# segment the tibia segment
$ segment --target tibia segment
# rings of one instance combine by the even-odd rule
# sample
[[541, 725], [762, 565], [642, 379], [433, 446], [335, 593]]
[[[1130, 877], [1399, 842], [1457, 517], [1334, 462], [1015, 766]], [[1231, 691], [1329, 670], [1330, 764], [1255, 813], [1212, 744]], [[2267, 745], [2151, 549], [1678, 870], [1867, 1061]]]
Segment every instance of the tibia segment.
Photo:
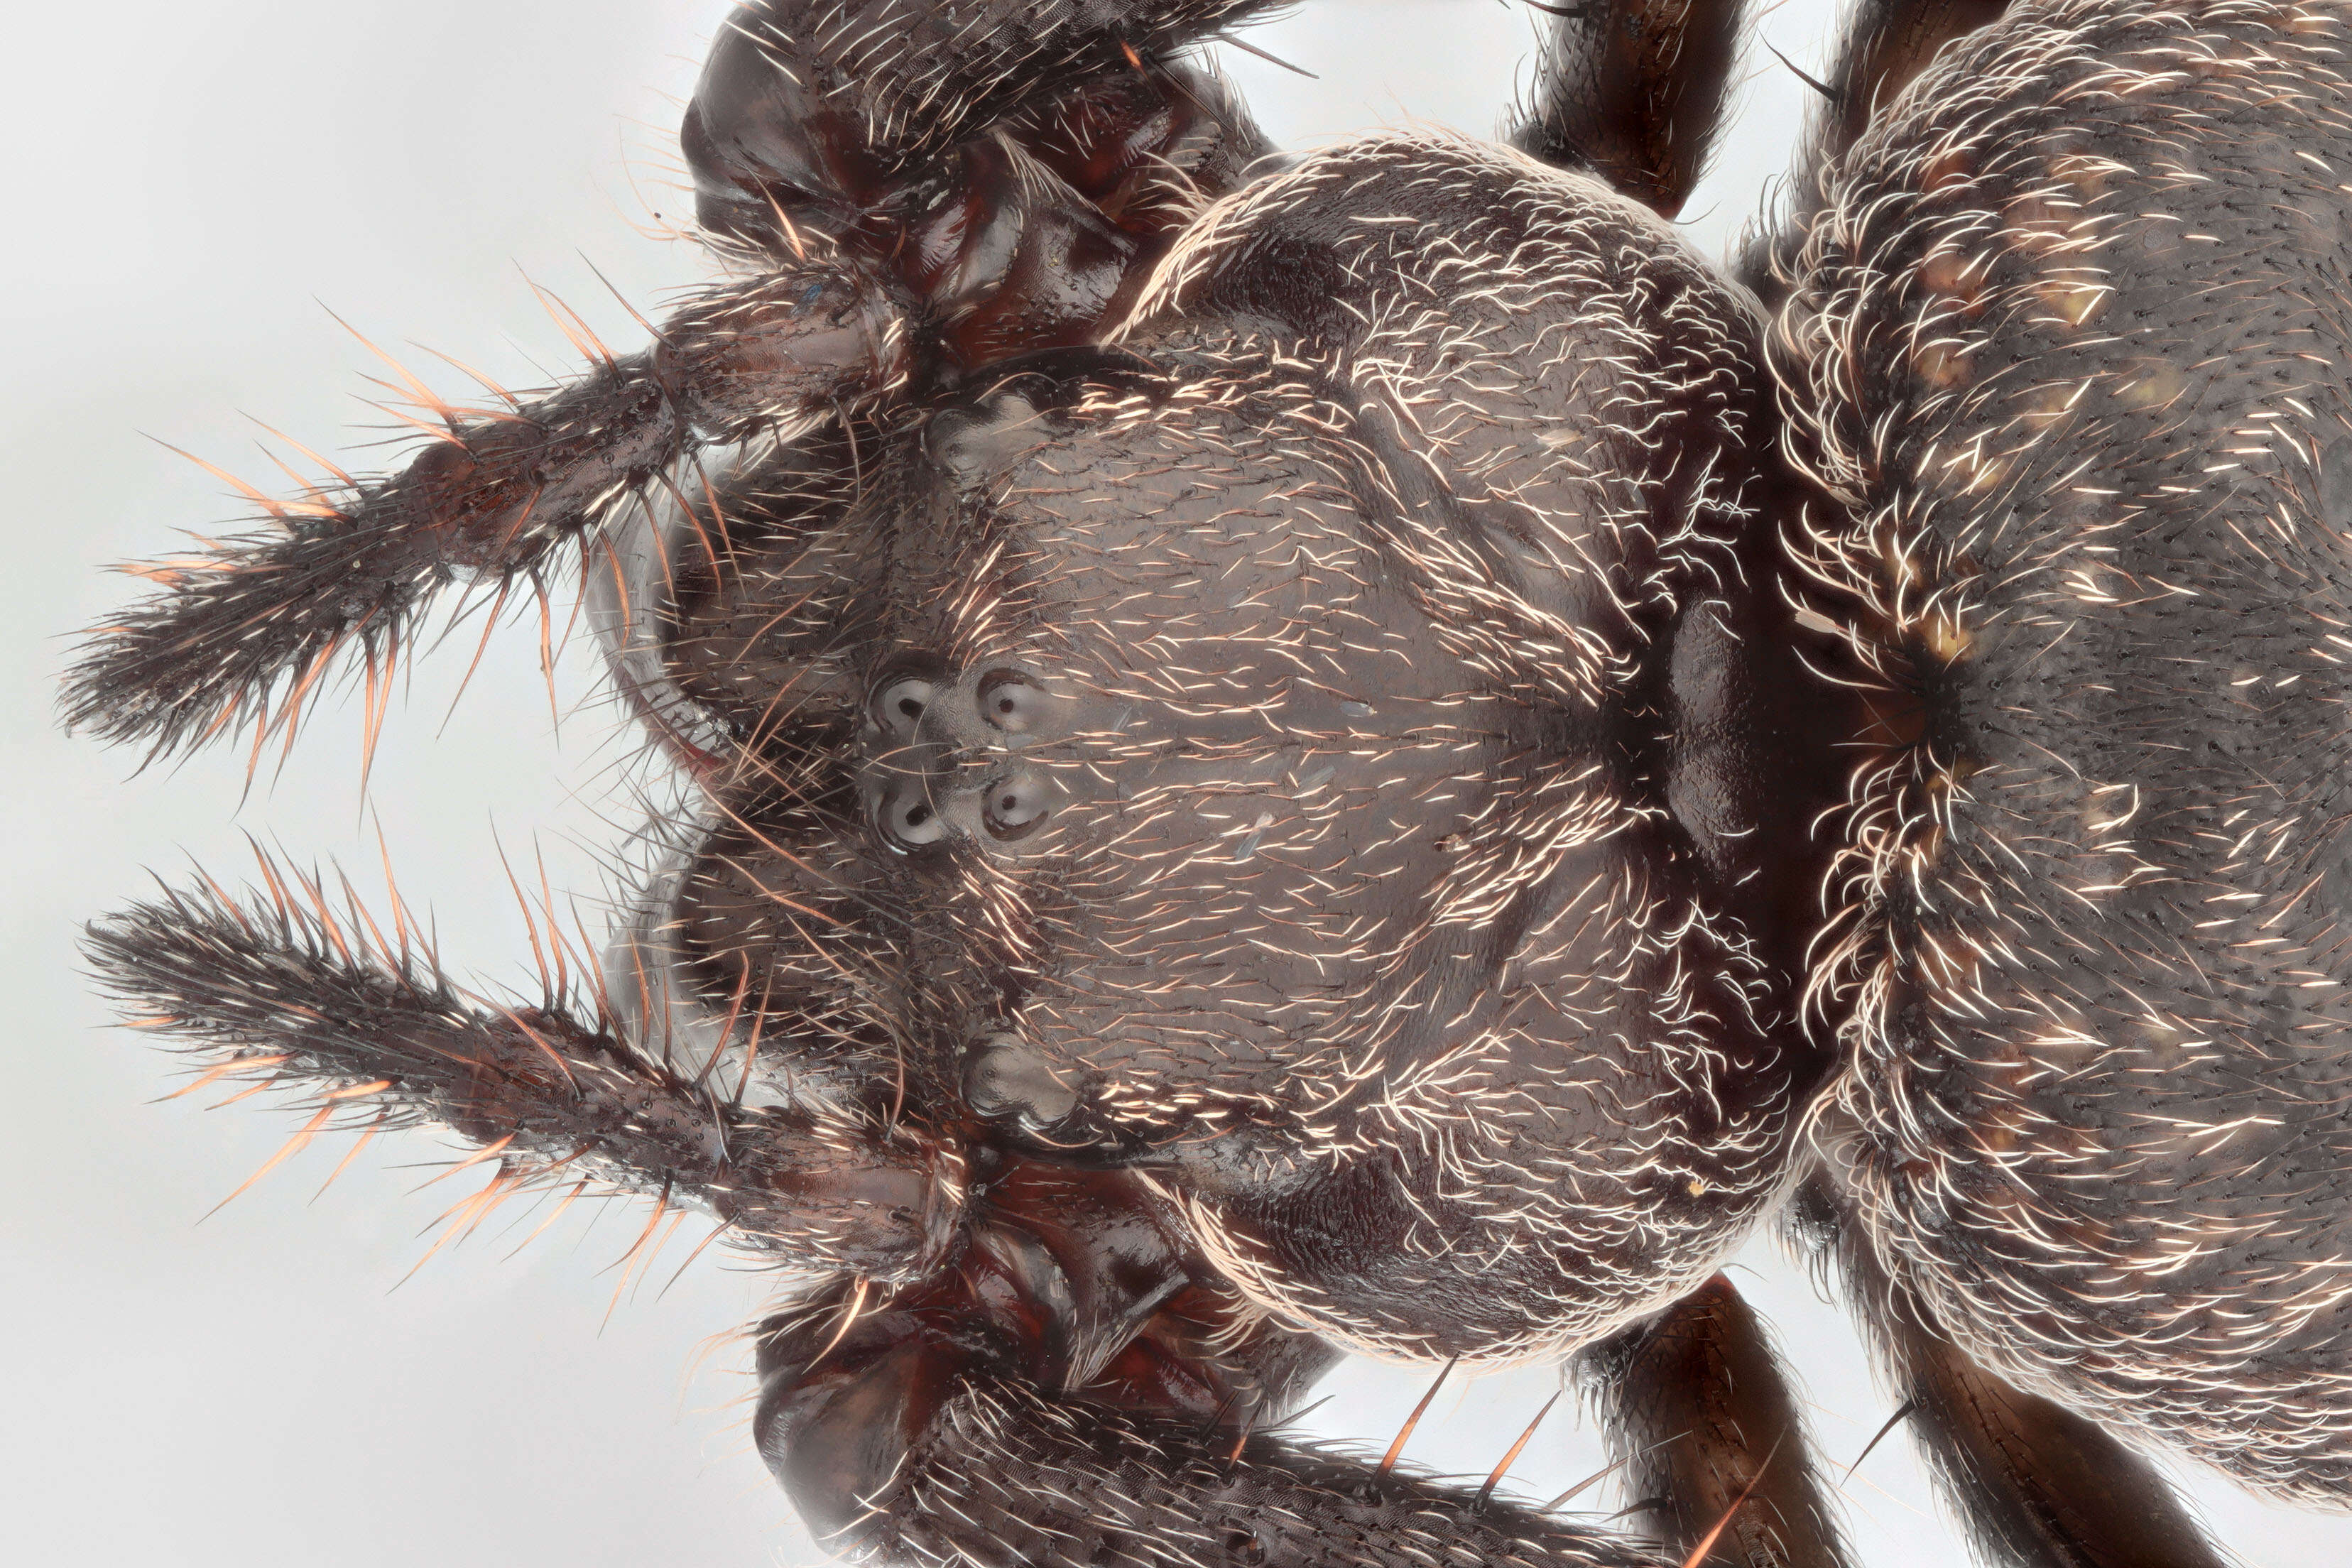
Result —
[[68, 724], [171, 754], [236, 729], [292, 728], [340, 652], [355, 645], [365, 658], [372, 706], [381, 701], [416, 616], [438, 590], [462, 577], [503, 584], [541, 575], [554, 554], [624, 508], [697, 441], [730, 441], [830, 416], [842, 405], [880, 396], [906, 375], [903, 320], [879, 287], [838, 266], [795, 266], [706, 295], [667, 322], [651, 352], [603, 362], [587, 375], [542, 397], [490, 411], [427, 404], [446, 426], [401, 472], [263, 506], [279, 528], [224, 541], [210, 552], [132, 568], [165, 589], [95, 630], [68, 678], [62, 705]]
[[1582, 5], [1539, 5], [1555, 16], [1538, 73], [1533, 98], [1512, 130], [1512, 142], [1537, 158], [1591, 174], [1671, 219], [1679, 212], [1700, 176], [1720, 125], [1732, 68], [1737, 61], [1744, 12], [1742, 0], [1593, 0]]
[[716, 45], [706, 75], [740, 64], [764, 67], [793, 124], [836, 123], [856, 132], [824, 137], [834, 153], [788, 160], [757, 141], [728, 147], [730, 125], [707, 125], [691, 109], [681, 135], [690, 159], [713, 167], [742, 163], [791, 174], [798, 192], [824, 194], [867, 177], [890, 178], [933, 159], [999, 121], [1061, 96], [1087, 79], [1148, 68], [1149, 62], [1208, 36], [1275, 12], [1286, 0], [754, 0], [738, 8]]
[[795, 1269], [842, 1271], [885, 1281], [919, 1278], [937, 1268], [955, 1242], [965, 1193], [961, 1158], [953, 1151], [857, 1116], [731, 1104], [719, 1086], [684, 1079], [616, 1038], [600, 1015], [556, 995], [535, 1006], [483, 1005], [413, 952], [404, 919], [397, 949], [388, 949], [364, 912], [340, 915], [278, 876], [278, 899], [238, 904], [214, 890], [169, 892], [91, 926], [84, 947], [102, 984], [134, 1013], [134, 1023], [185, 1040], [209, 1079], [238, 1079], [296, 1090], [313, 1113], [297, 1142], [334, 1126], [442, 1124], [493, 1157], [508, 1193], [587, 1182], [713, 1212], [739, 1242]]
[[1789, 189], [1790, 204], [1780, 221], [1751, 228], [1738, 248], [1734, 273], [1776, 312], [1789, 296], [1794, 249], [1811, 229], [1827, 195], [1823, 183], [1849, 151], [1948, 44], [2001, 18], [2011, 0], [1859, 0], [1847, 13], [1828, 80], [1805, 79], [1822, 94], [1802, 141]]

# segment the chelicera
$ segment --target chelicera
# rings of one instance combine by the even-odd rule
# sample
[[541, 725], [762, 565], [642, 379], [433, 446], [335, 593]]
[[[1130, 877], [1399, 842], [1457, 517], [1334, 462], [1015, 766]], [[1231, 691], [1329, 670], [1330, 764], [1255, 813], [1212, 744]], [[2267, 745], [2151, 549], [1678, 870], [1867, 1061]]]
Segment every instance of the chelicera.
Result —
[[[1186, 49], [1267, 9], [1259, 0], [759, 0], [716, 43], [681, 135], [723, 282], [566, 387], [493, 413], [460, 409], [400, 473], [310, 494], [93, 635], [66, 700], [74, 721], [157, 752], [291, 730], [331, 671], [357, 668], [379, 705], [426, 599], [456, 581], [512, 588], [578, 556], [623, 698], [693, 795], [596, 981], [517, 1008], [463, 994], [409, 943], [289, 889], [173, 893], [92, 928], [104, 978], [207, 1062], [311, 1097], [311, 1125], [436, 1122], [480, 1145], [499, 1194], [583, 1180], [709, 1209], [793, 1286], [759, 1336], [761, 1452], [816, 1531], [886, 1563], [1839, 1563], [1843, 1553], [1782, 1375], [1720, 1265], [1758, 1227], [1783, 1218], [1833, 1263], [1958, 1510], [1992, 1551], [2028, 1563], [2220, 1562], [2137, 1447], [2168, 1447], [2283, 1497], [2340, 1507], [2347, 1477], [2341, 788], [2346, 539], [2344, 10], [2336, 5], [1867, 4], [1854, 20], [1790, 211], [1726, 275], [1674, 236], [1738, 53], [1734, 4], [1562, 5], [1511, 146], [1394, 132], [1288, 160]], [[1276, 1429], [1341, 1347], [1448, 1366], [1576, 1356], [1639, 1505], [1624, 1531], [1290, 1443]]]

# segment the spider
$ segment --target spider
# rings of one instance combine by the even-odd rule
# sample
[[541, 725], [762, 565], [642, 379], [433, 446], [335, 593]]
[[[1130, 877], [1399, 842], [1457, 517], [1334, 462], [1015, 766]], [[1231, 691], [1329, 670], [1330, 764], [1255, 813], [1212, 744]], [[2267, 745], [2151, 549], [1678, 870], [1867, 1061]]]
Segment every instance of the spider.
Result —
[[[1736, 52], [1737, 7], [1562, 6], [1515, 148], [1396, 132], [1286, 162], [1184, 47], [1249, 21], [1248, 1], [772, 4], [747, 6], [715, 47], [682, 138], [729, 280], [563, 390], [499, 411], [462, 410], [404, 470], [274, 506], [282, 531], [150, 569], [164, 591], [97, 633], [67, 698], [77, 722], [168, 754], [228, 733], [286, 740], [330, 671], [354, 666], [378, 714], [425, 598], [461, 576], [499, 596], [578, 549], [624, 696], [695, 793], [600, 974], [519, 1007], [458, 993], [402, 916], [341, 915], [283, 873], [248, 900], [201, 885], [122, 913], [90, 937], [108, 982], [225, 1077], [299, 1088], [317, 1130], [433, 1121], [478, 1142], [498, 1197], [584, 1181], [701, 1206], [801, 1288], [761, 1331], [760, 1447], [805, 1516], [836, 1545], [889, 1562], [1226, 1561], [1837, 1562], [1841, 1550], [1780, 1372], [1718, 1265], [1755, 1228], [1784, 1215], [1838, 1271], [1965, 1520], [2022, 1562], [2218, 1562], [2131, 1444], [2166, 1447], [2322, 1506], [2344, 1491], [2334, 1035], [2329, 521], [2351, 453], [2333, 424], [2336, 7], [1886, 5], [1858, 16], [1791, 212], [1723, 277], [1672, 237]], [[1278, 1430], [1339, 1345], [1447, 1365], [1576, 1355], [1638, 1504], [1630, 1534], [1288, 1443]]]

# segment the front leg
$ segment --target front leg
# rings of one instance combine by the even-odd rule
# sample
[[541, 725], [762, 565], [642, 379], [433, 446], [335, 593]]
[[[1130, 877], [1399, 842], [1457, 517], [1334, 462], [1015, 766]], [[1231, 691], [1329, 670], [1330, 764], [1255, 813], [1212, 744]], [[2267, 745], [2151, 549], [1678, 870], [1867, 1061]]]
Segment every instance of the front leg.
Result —
[[739, 8], [714, 46], [680, 132], [703, 231], [723, 248], [744, 248], [763, 258], [835, 248], [890, 277], [916, 302], [927, 330], [919, 358], [948, 380], [1020, 353], [1097, 342], [1199, 209], [1241, 184], [1269, 148], [1220, 79], [1181, 57], [1184, 47], [1272, 8], [1269, 0], [755, 0]]
[[1800, 1194], [1795, 1210], [1802, 1237], [1833, 1257], [1844, 1297], [1864, 1324], [1885, 1383], [1901, 1399], [1910, 1433], [1948, 1503], [1988, 1557], [2026, 1568], [2220, 1568], [2226, 1561], [2156, 1467], [2095, 1422], [2006, 1382], [1970, 1359], [1904, 1277], [1911, 1267], [1885, 1249], [1828, 1178], [1817, 1175]]
[[1627, 1541], [1533, 1510], [1303, 1447], [1275, 1436], [1056, 1396], [1004, 1366], [993, 1349], [887, 1310], [840, 1333], [838, 1312], [811, 1311], [774, 1323], [761, 1343], [762, 1396], [754, 1429], [761, 1451], [822, 1542], [852, 1560], [919, 1568], [1090, 1568], [1114, 1563], [1142, 1568], [1424, 1568], [1433, 1562], [1495, 1568], [1663, 1568], [1665, 1562]]
[[311, 883], [264, 863], [274, 898], [239, 903], [213, 889], [170, 894], [93, 925], [85, 947], [103, 985], [139, 1015], [139, 1024], [186, 1042], [209, 1080], [236, 1079], [297, 1091], [312, 1115], [284, 1152], [329, 1130], [437, 1124], [474, 1145], [496, 1176], [467, 1213], [469, 1226], [509, 1196], [580, 1183], [712, 1212], [740, 1245], [786, 1268], [845, 1272], [886, 1281], [931, 1273], [958, 1246], [966, 1190], [963, 1153], [939, 1137], [855, 1111], [741, 1106], [710, 1079], [683, 1077], [608, 1027], [605, 1010], [559, 994], [532, 1007], [488, 1005], [459, 993], [425, 952], [413, 924], [395, 914], [391, 941], [364, 912], [335, 913]]
[[1848, 12], [1827, 81], [1806, 80], [1822, 95], [1792, 172], [1790, 208], [1780, 222], [1751, 230], [1736, 258], [1735, 274], [1770, 308], [1777, 309], [1787, 300], [1795, 250], [1822, 210], [1826, 182], [1875, 121], [1932, 62], [1944, 46], [2000, 19], [2011, 0], [1860, 0]]
[[1699, 178], [1722, 117], [1745, 12], [1743, 0], [1576, 0], [1563, 5], [1530, 0], [1556, 18], [1540, 64], [1533, 100], [1511, 134], [1515, 145], [1546, 161], [1588, 172], [1670, 219], [1677, 215]]
[[249, 728], [257, 747], [275, 729], [290, 735], [339, 657], [355, 649], [364, 660], [370, 710], [380, 712], [420, 616], [442, 589], [461, 581], [543, 588], [546, 574], [699, 443], [796, 432], [890, 394], [908, 375], [905, 314], [873, 277], [839, 263], [787, 260], [780, 268], [709, 292], [663, 323], [649, 352], [604, 357], [595, 370], [542, 396], [490, 409], [434, 405], [445, 426], [396, 475], [340, 480], [287, 503], [253, 496], [276, 525], [188, 556], [129, 568], [163, 589], [95, 629], [67, 679], [62, 706], [68, 723], [167, 755]]

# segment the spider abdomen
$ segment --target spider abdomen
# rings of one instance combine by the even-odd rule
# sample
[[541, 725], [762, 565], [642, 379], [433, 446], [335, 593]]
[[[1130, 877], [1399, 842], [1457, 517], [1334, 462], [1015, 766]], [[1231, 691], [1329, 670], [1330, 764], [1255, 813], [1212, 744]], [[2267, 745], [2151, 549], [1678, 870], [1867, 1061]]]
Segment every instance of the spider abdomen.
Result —
[[[1944, 60], [1854, 152], [1804, 258], [1807, 279], [1783, 323], [1790, 385], [1826, 393], [1819, 460], [1859, 520], [1816, 551], [1854, 597], [1851, 622], [1899, 713], [1856, 778], [1842, 889], [1856, 917], [1822, 984], [1850, 989], [1855, 1070], [1843, 1099], [1864, 1131], [1858, 1187], [1946, 1327], [1987, 1363], [2092, 1415], [2165, 1435], [2253, 1481], [2313, 1499], [2345, 1495], [2352, 1373], [2336, 1274], [2352, 1252], [2343, 1109], [2352, 958], [2343, 899], [2347, 773], [2344, 629], [2352, 609], [2344, 495], [2352, 458], [2344, 251], [2352, 138], [2337, 63], [2347, 34], [2337, 6], [2218, 5], [2158, 16], [2080, 4], [2031, 7]], [[1874, 426], [1874, 410], [1897, 398], [1910, 416]]]

